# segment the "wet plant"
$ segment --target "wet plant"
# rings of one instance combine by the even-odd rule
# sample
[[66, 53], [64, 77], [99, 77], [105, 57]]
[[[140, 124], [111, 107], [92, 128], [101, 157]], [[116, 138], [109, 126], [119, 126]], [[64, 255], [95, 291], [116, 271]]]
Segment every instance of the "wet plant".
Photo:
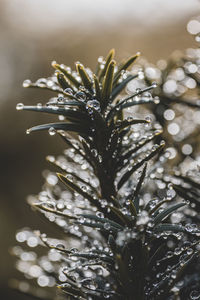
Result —
[[[60, 157], [47, 156], [47, 160], [57, 172], [49, 171], [45, 173], [45, 182], [41, 192], [34, 196], [29, 196], [28, 201], [32, 208], [40, 213], [62, 231], [62, 238], [50, 237], [43, 233], [25, 228], [18, 232], [16, 236], [18, 242], [25, 243], [24, 248], [17, 246], [13, 248], [13, 252], [18, 258], [17, 269], [23, 273], [27, 279], [33, 279], [42, 290], [34, 288], [34, 294], [38, 297], [49, 299], [111, 299], [132, 300], [155, 299], [184, 299], [199, 296], [200, 267], [199, 262], [199, 242], [200, 230], [188, 203], [185, 191], [175, 180], [177, 174], [167, 173], [168, 153], [164, 150], [165, 143], [162, 139], [158, 144], [158, 136], [162, 134], [162, 128], [156, 119], [152, 121], [148, 115], [144, 117], [144, 111], [136, 112], [135, 108], [143, 104], [156, 106], [158, 101], [149, 92], [156, 87], [155, 83], [136, 89], [129, 96], [123, 91], [129, 82], [142, 79], [142, 71], [129, 72], [128, 68], [133, 64], [139, 55], [135, 55], [118, 65], [114, 59], [114, 50], [111, 50], [106, 59], [100, 56], [95, 74], [78, 62], [75, 71], [65, 65], [51, 62], [55, 71], [52, 77], [46, 79], [42, 78], [33, 83], [29, 79], [24, 82], [25, 87], [48, 89], [57, 94], [44, 105], [26, 106], [19, 102], [16, 109], [48, 113], [57, 116], [60, 120], [54, 123], [38, 125], [27, 130], [28, 134], [36, 131], [47, 130], [51, 136], [58, 135], [67, 147]], [[24, 281], [20, 289], [32, 293], [31, 286]], [[32, 251], [27, 250], [26, 246], [39, 248], [39, 255]], [[199, 184], [194, 191], [198, 198]]]
[[143, 59], [137, 65], [133, 66], [133, 73], [139, 68], [141, 68], [144, 74], [140, 80], [134, 80], [129, 83], [127, 87], [128, 94], [132, 92], [135, 88], [143, 88], [149, 85], [153, 82], [156, 82], [158, 86], [152, 92], [153, 97], [158, 104], [149, 106], [148, 107], [152, 113], [154, 118], [162, 125], [163, 133], [158, 139], [164, 138], [170, 154], [171, 163], [177, 165], [189, 157], [194, 158], [199, 152], [199, 145], [198, 140], [200, 115], [199, 90], [200, 83], [199, 62], [200, 53], [199, 48], [190, 48], [183, 52], [179, 51], [174, 52], [168, 60], [160, 60], [154, 65]]

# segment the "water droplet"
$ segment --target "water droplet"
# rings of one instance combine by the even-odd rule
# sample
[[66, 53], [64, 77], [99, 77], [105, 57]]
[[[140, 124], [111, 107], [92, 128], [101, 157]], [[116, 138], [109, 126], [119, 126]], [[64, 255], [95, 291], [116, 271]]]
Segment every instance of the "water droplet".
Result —
[[104, 292], [103, 296], [105, 299], [109, 299], [110, 297], [110, 295], [105, 293]]
[[80, 91], [75, 94], [76, 98], [77, 98], [82, 101], [84, 101], [86, 98], [86, 94], [83, 92]]
[[85, 218], [81, 216], [81, 217], [78, 218], [78, 220], [80, 223], [84, 223], [85, 222]]
[[189, 21], [187, 25], [187, 29], [190, 34], [195, 35], [199, 33], [200, 29], [200, 24], [199, 20], [195, 19], [193, 19]]
[[37, 107], [38, 109], [42, 108], [42, 104], [41, 103], [37, 103]]
[[198, 229], [196, 224], [186, 224], [185, 227], [186, 231], [191, 232], [191, 233], [197, 231], [197, 229]]
[[70, 88], [66, 88], [64, 91], [64, 92], [72, 95], [73, 94], [73, 90]]
[[56, 134], [56, 132], [55, 128], [51, 127], [50, 127], [48, 131], [50, 136], [52, 136]]
[[171, 183], [169, 183], [168, 186], [169, 189], [173, 189], [173, 184]]
[[176, 274], [174, 273], [172, 273], [171, 276], [172, 279], [175, 279], [176, 278]]
[[98, 155], [98, 159], [101, 164], [102, 161], [102, 156], [100, 155]]
[[141, 92], [141, 88], [136, 88], [136, 93], [140, 93]]
[[56, 248], [58, 248], [62, 250], [66, 249], [64, 248], [66, 247], [62, 244], [60, 243], [56, 245]]
[[58, 180], [58, 177], [54, 174], [50, 174], [52, 173], [48, 174], [48, 177], [47, 175], [46, 180], [48, 184], [53, 186], [57, 184]]
[[145, 120], [149, 123], [153, 120], [150, 118], [152, 117], [148, 116], [144, 118], [146, 119]]
[[101, 199], [100, 201], [102, 209], [103, 208], [105, 208], [108, 204], [107, 200], [105, 199]]
[[26, 132], [27, 135], [30, 134], [31, 130], [30, 132], [30, 129], [27, 129]]
[[175, 118], [175, 114], [174, 110], [170, 109], [166, 109], [168, 110], [165, 110], [163, 115], [166, 120], [170, 121], [174, 119]]
[[81, 185], [81, 189], [85, 192], [88, 190], [87, 186], [83, 185], [82, 187]]
[[27, 79], [25, 81], [24, 79], [23, 86], [24, 88], [25, 86], [25, 88], [30, 86], [31, 82], [31, 80]]
[[16, 235], [16, 240], [19, 242], [25, 242], [27, 238], [26, 232], [20, 231], [22, 232], [18, 232]]
[[157, 87], [157, 83], [155, 82], [153, 82], [152, 85], [153, 88], [156, 88]]
[[70, 251], [73, 255], [74, 254], [78, 253], [78, 249], [76, 248], [71, 248]]
[[190, 294], [190, 299], [194, 300], [199, 299], [200, 299], [200, 292], [195, 290], [193, 290]]
[[197, 35], [195, 38], [196, 42], [200, 42], [200, 35]]
[[54, 67], [57, 63], [54, 59], [51, 63], [52, 66]]
[[110, 229], [110, 224], [109, 223], [105, 223], [104, 226], [105, 229], [108, 230]]
[[53, 202], [49, 202], [51, 201], [44, 203], [43, 202], [43, 207], [50, 208], [48, 209], [53, 209], [53, 211], [56, 207], [55, 203]]
[[96, 211], [96, 216], [100, 218], [104, 218], [104, 214], [102, 212], [98, 211], [97, 213]]
[[16, 110], [23, 110], [24, 106], [24, 104], [22, 103], [18, 103], [16, 106]]
[[99, 58], [98, 56], [98, 63], [103, 63], [104, 59], [101, 55]]
[[70, 174], [69, 174], [66, 176], [68, 180], [73, 181], [73, 176]]
[[164, 146], [165, 145], [165, 141], [163, 139], [160, 143], [160, 146]]
[[57, 99], [58, 104], [60, 104], [64, 102], [64, 97], [63, 96], [59, 96]]
[[[129, 116], [127, 119], [128, 122], [131, 122], [133, 119], [134, 118]], [[121, 122], [120, 121], [120, 123], [121, 123]]]
[[160, 102], [160, 100], [158, 96], [155, 96], [153, 100], [153, 101], [155, 104], [159, 104]]
[[39, 87], [46, 87], [47, 81], [47, 79], [43, 78], [39, 78], [36, 82], [35, 84]]
[[144, 72], [141, 70], [139, 70], [138, 73], [138, 77], [140, 80], [144, 79]]
[[65, 119], [64, 115], [59, 115], [58, 118], [60, 121], [66, 120]]
[[190, 247], [187, 251], [187, 254], [190, 255], [193, 253], [193, 249], [191, 248]]
[[91, 152], [94, 156], [95, 157], [97, 157], [98, 153], [96, 149], [92, 149]]
[[86, 105], [86, 109], [93, 108], [98, 111], [100, 112], [101, 110], [100, 106], [100, 102], [99, 101], [94, 99], [95, 100], [89, 100]]
[[182, 252], [180, 248], [175, 248], [174, 253], [176, 255], [178, 255]]
[[143, 94], [143, 98], [147, 99], [145, 100], [147, 101], [151, 99], [152, 99], [152, 94], [150, 92], [146, 92]]
[[168, 94], [172, 94], [173, 93], [177, 90], [177, 83], [174, 79], [170, 79], [168, 80], [164, 83], [163, 88], [164, 93]]
[[38, 241], [37, 237], [33, 236], [32, 236], [28, 238], [27, 241], [27, 245], [30, 247], [36, 247], [38, 245]]
[[49, 282], [49, 278], [47, 276], [43, 275], [42, 275], [38, 277], [37, 282], [39, 286], [44, 287], [48, 286]]
[[186, 155], [190, 155], [192, 153], [193, 149], [191, 145], [189, 144], [185, 144], [181, 147], [183, 148], [181, 149], [183, 154]]
[[55, 157], [50, 155], [46, 157], [47, 160], [51, 162], [55, 162]]

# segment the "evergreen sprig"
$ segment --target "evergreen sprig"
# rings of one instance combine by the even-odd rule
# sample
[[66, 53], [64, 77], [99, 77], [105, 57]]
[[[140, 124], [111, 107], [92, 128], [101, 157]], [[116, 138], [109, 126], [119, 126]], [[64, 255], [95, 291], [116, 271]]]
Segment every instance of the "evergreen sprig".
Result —
[[[199, 235], [200, 231], [197, 227], [189, 230], [187, 224], [179, 224], [173, 221], [179, 209], [181, 214], [185, 213], [189, 192], [165, 180], [165, 176], [156, 177], [168, 158], [164, 151], [164, 142], [152, 143], [162, 132], [161, 127], [151, 122], [149, 118], [139, 118], [135, 116], [133, 108], [137, 105], [158, 102], [146, 94], [157, 85], [153, 83], [149, 86], [134, 91], [131, 95], [122, 97], [122, 93], [128, 82], [137, 79], [138, 73], [134, 74], [126, 70], [135, 62], [139, 54], [134, 55], [118, 66], [114, 60], [114, 50], [111, 50], [106, 59], [99, 58], [96, 74], [78, 62], [74, 71], [64, 65], [53, 62], [52, 66], [56, 69], [54, 75], [47, 79], [39, 79], [35, 84], [25, 80], [24, 86], [48, 89], [59, 94], [44, 105], [31, 106], [17, 105], [17, 109], [49, 113], [59, 116], [59, 122], [39, 125], [28, 129], [27, 133], [44, 130], [48, 130], [50, 135], [58, 134], [68, 147], [60, 159], [48, 155], [47, 160], [54, 165], [58, 173], [49, 172], [46, 177], [46, 182], [41, 193], [28, 200], [30, 204], [62, 229], [64, 234], [63, 240], [49, 238], [38, 231], [35, 235], [36, 242], [50, 249], [48, 254], [41, 257], [34, 257], [28, 264], [29, 269], [17, 268], [30, 277], [36, 277], [39, 285], [45, 287], [51, 286], [55, 282], [60, 289], [65, 292], [66, 296], [49, 294], [51, 299], [125, 299], [129, 300], [156, 299], [170, 299], [174, 295], [182, 295], [183, 291], [189, 296], [198, 279], [186, 271], [194, 267], [198, 275]], [[18, 241], [30, 243], [29, 238], [34, 236], [30, 231], [22, 230], [18, 235]], [[165, 188], [162, 196], [157, 196], [157, 189], [163, 183]], [[39, 270], [36, 276], [30, 270], [32, 265], [39, 265]]]

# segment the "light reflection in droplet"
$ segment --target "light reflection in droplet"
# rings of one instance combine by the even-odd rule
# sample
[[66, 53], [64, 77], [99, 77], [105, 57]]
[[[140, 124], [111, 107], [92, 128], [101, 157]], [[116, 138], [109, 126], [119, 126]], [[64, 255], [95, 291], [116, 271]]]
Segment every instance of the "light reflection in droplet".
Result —
[[172, 109], [168, 109], [164, 111], [164, 118], [169, 121], [169, 120], [173, 120], [175, 116], [175, 113]]
[[35, 277], [36, 278], [40, 276], [42, 272], [42, 269], [37, 265], [32, 265], [29, 270], [29, 274], [31, 277]]
[[18, 242], [22, 242], [26, 241], [26, 236], [25, 232], [18, 232], [16, 235], [16, 239]]
[[189, 144], [184, 144], [182, 147], [182, 153], [186, 155], [190, 155], [192, 153], [193, 149], [191, 145]]
[[186, 87], [190, 89], [194, 89], [196, 86], [196, 81], [192, 78], [187, 78], [185, 82]]
[[51, 172], [46, 178], [47, 183], [53, 186], [57, 184], [58, 180], [58, 178], [55, 174], [51, 174]]
[[29, 237], [27, 241], [27, 245], [30, 247], [36, 247], [38, 245], [38, 241], [37, 237], [32, 236], [30, 237]]
[[164, 83], [163, 87], [163, 91], [168, 94], [171, 94], [175, 92], [177, 88], [177, 84], [175, 80], [171, 79], [169, 80], [168, 80]]
[[199, 33], [200, 31], [200, 22], [197, 20], [193, 20], [189, 21], [187, 25], [187, 29], [189, 33], [195, 35]]
[[175, 135], [179, 133], [180, 129], [180, 127], [177, 123], [173, 122], [174, 123], [170, 123], [167, 128], [169, 133], [172, 135]]
[[48, 276], [42, 275], [38, 277], [37, 282], [39, 286], [43, 287], [48, 286], [49, 282], [49, 278], [47, 277]]
[[177, 152], [175, 148], [171, 147], [167, 148], [166, 150], [169, 154], [169, 159], [174, 159], [176, 156]]

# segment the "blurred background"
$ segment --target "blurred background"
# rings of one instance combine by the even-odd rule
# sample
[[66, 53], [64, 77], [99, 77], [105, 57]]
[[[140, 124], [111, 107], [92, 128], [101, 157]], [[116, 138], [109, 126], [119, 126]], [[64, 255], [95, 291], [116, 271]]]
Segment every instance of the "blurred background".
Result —
[[1, 179], [0, 198], [1, 202], [0, 217], [1, 252], [0, 259], [0, 290], [1, 299], [30, 299], [8, 288], [8, 281], [18, 276], [14, 266], [14, 260], [9, 254], [9, 248], [15, 245], [15, 233], [19, 228], [27, 226], [36, 229], [48, 230], [48, 224], [42, 222], [39, 216], [30, 210], [25, 200], [28, 194], [39, 192], [43, 181], [41, 173], [49, 165], [44, 161], [47, 154], [59, 154], [65, 145], [56, 137], [50, 137], [47, 133], [43, 132], [27, 136], [25, 133], [26, 129], [34, 125], [48, 121], [48, 117], [28, 112], [18, 112], [14, 109], [19, 101], [27, 104], [45, 103], [50, 96], [49, 92], [26, 89], [22, 88], [22, 81], [27, 78], [33, 81], [41, 77], [48, 77], [52, 72], [51, 63], [52, 59], [73, 67], [73, 62], [78, 60], [94, 69], [97, 57], [101, 55], [105, 56], [111, 48], [115, 48], [118, 60], [140, 51], [152, 64], [161, 59], [167, 59], [173, 51], [195, 46], [194, 38], [188, 33], [187, 23], [200, 13], [200, 2], [196, 0], [185, 1], [179, 0], [168, 1], [156, 0], [108, 0], [95, 1], [89, 0], [0, 0], [0, 107], [1, 121], [0, 132], [1, 140], [0, 155]]

